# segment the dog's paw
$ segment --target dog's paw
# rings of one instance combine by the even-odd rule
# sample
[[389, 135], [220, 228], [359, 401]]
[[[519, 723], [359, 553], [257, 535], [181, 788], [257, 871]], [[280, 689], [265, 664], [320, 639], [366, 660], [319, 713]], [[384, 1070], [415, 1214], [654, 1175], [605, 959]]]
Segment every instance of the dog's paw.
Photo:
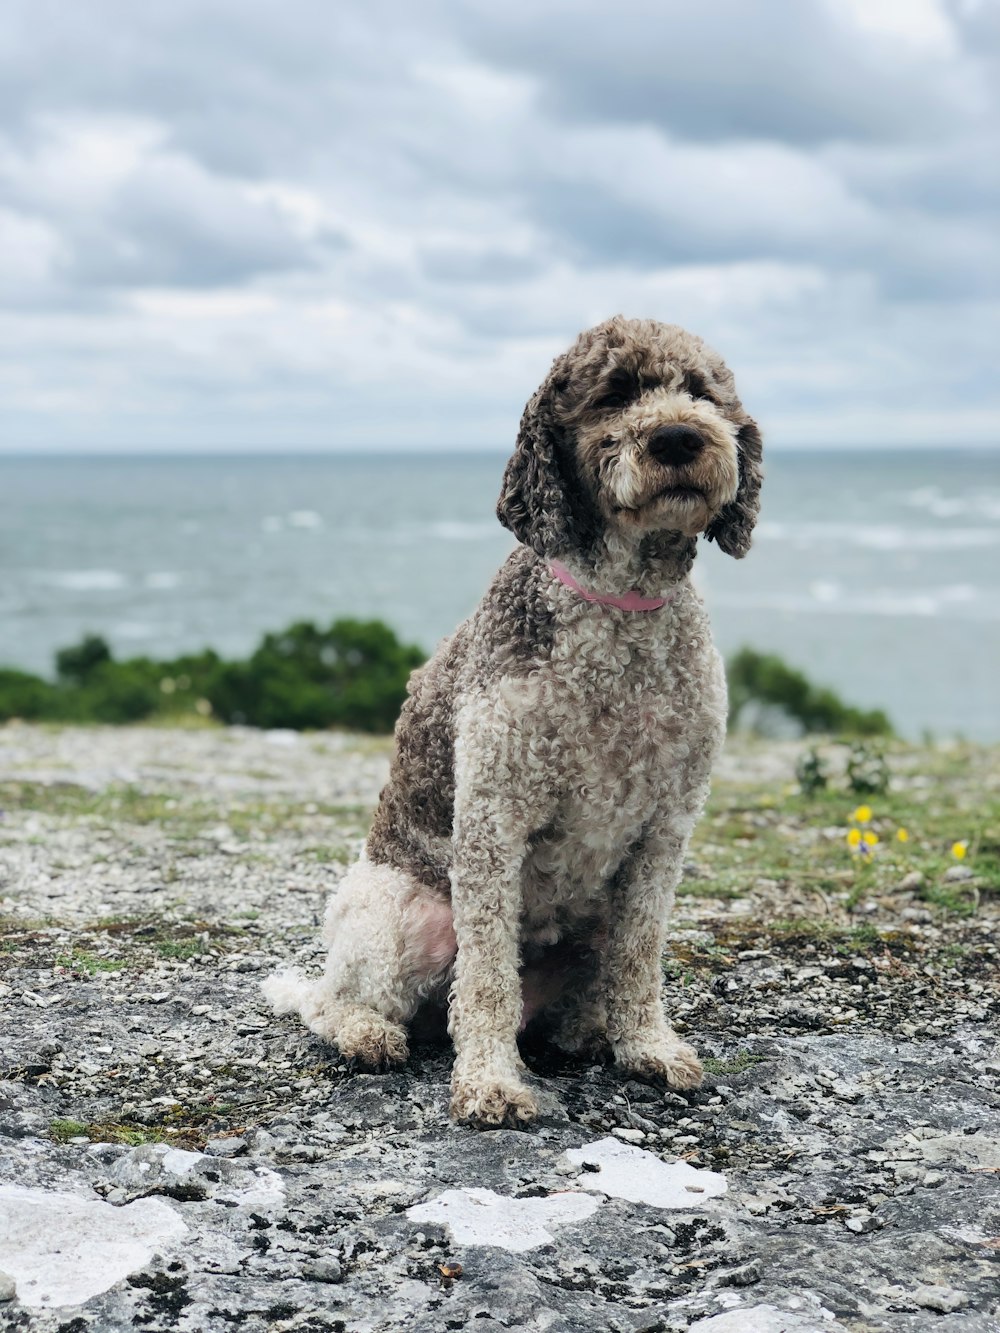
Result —
[[674, 1037], [649, 1042], [629, 1041], [618, 1043], [615, 1048], [615, 1062], [618, 1068], [641, 1080], [654, 1083], [664, 1083], [671, 1088], [686, 1089], [698, 1087], [703, 1080], [703, 1070], [696, 1051], [689, 1045]]
[[538, 1116], [538, 1104], [528, 1088], [516, 1081], [499, 1079], [472, 1080], [465, 1078], [453, 1079], [450, 1111], [455, 1120], [482, 1128], [512, 1127], [517, 1128], [525, 1126]]
[[409, 1056], [405, 1029], [374, 1014], [371, 1019], [356, 1020], [338, 1027], [331, 1037], [343, 1056], [356, 1068], [364, 1072], [383, 1072], [406, 1063]]

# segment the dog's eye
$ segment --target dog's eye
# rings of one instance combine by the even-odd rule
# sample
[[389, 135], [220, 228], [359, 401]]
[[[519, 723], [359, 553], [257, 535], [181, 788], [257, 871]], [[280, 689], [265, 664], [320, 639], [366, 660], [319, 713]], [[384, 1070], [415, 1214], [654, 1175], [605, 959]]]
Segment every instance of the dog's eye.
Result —
[[695, 399], [700, 399], [710, 402], [715, 402], [714, 397], [704, 377], [696, 371], [690, 371], [685, 373], [682, 386], [685, 392]]
[[596, 410], [618, 410], [625, 407], [638, 395], [638, 384], [628, 375], [614, 375], [610, 381], [605, 392], [592, 404]]

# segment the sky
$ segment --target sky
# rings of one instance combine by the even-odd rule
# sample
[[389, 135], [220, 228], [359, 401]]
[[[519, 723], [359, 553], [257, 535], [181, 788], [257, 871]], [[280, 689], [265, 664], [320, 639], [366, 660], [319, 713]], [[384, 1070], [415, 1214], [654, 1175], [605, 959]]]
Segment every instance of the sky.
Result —
[[0, 16], [0, 450], [15, 452], [509, 448], [524, 401], [579, 330], [616, 312], [685, 324], [721, 351], [772, 446], [1000, 445], [1000, 0], [503, 0], [266, 0], [5, 0]]

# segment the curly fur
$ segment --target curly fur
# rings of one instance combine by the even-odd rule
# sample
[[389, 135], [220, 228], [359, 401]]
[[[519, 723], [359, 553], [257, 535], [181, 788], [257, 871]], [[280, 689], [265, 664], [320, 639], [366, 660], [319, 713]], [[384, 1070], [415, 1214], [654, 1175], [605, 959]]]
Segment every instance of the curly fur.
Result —
[[[583, 334], [554, 366], [527, 406], [501, 491], [497, 515], [522, 543], [499, 571], [479, 608], [414, 676], [397, 727], [394, 760], [363, 855], [331, 898], [324, 932], [329, 951], [325, 975], [314, 982], [286, 972], [264, 985], [279, 1012], [297, 1011], [315, 1031], [369, 1069], [406, 1060], [406, 1027], [425, 1004], [446, 1004], [456, 1051], [451, 1106], [458, 1119], [484, 1124], [525, 1123], [538, 1112], [518, 1055], [517, 1034], [528, 1021], [542, 1021], [565, 1050], [607, 1052], [623, 1070], [684, 1088], [702, 1077], [697, 1056], [669, 1027], [662, 1004], [660, 963], [665, 931], [688, 840], [707, 795], [711, 766], [724, 736], [726, 685], [701, 601], [687, 577], [700, 532], [737, 558], [748, 550], [762, 479], [760, 434], [739, 403], [730, 371], [701, 340], [674, 326], [615, 318]], [[667, 606], [646, 615], [588, 602], [552, 576], [547, 562], [557, 556], [590, 590], [667, 597]], [[690, 457], [664, 459], [653, 433], [676, 426], [696, 433], [698, 448]]]

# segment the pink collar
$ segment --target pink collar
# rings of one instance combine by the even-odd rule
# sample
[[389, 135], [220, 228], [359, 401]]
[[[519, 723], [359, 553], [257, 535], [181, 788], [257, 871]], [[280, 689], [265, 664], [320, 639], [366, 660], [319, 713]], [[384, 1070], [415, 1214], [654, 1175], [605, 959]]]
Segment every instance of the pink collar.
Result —
[[592, 592], [581, 586], [561, 562], [553, 560], [549, 564], [549, 570], [558, 581], [573, 590], [586, 601], [615, 607], [627, 611], [647, 612], [657, 610], [672, 601], [676, 595], [676, 590], [666, 597], [650, 598], [644, 597], [635, 589], [629, 591], [623, 596], [603, 595]]

